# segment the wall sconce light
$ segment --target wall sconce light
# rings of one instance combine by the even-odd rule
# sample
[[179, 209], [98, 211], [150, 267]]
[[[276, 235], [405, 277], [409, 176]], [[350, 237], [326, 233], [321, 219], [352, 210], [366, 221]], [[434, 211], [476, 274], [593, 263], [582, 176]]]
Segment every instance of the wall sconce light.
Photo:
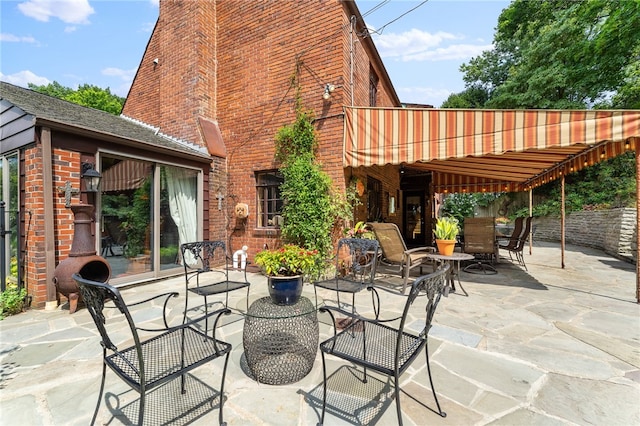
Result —
[[322, 96], [324, 100], [329, 100], [331, 96], [331, 93], [335, 90], [336, 86], [332, 84], [328, 83], [325, 86], [324, 91]]
[[94, 165], [90, 163], [82, 163], [82, 172], [81, 176], [85, 183], [85, 192], [98, 192], [98, 188], [102, 177], [100, 173], [94, 169]]

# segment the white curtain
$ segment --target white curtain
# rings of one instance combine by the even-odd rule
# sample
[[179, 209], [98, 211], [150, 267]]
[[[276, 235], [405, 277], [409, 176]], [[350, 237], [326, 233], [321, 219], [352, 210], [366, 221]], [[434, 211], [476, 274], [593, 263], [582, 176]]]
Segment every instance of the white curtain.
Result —
[[[169, 201], [170, 213], [172, 218], [178, 229], [179, 244], [196, 241], [197, 237], [197, 184], [195, 172], [190, 170], [172, 167], [166, 167], [166, 178]], [[192, 263], [194, 259], [182, 259], [188, 263]]]

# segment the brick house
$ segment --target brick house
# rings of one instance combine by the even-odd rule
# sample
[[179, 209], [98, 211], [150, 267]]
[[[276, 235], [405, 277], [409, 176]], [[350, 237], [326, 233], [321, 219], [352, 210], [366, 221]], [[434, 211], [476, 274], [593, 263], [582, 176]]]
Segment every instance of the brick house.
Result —
[[[319, 140], [318, 157], [336, 186], [343, 189], [354, 179], [359, 179], [365, 187], [355, 220], [383, 218], [400, 222], [398, 214], [389, 215], [389, 199], [396, 204], [399, 187], [398, 167], [373, 167], [365, 171], [343, 167], [344, 105], [398, 107], [400, 102], [377, 51], [364, 26], [364, 21], [353, 1], [253, 2], [230, 1], [214, 2], [190, 2], [161, 0], [159, 17], [143, 57], [123, 110], [123, 114], [159, 128], [164, 132], [208, 149], [213, 158], [209, 192], [209, 233], [205, 238], [226, 240], [233, 251], [247, 244], [250, 256], [266, 244], [271, 247], [278, 243], [278, 230], [272, 219], [276, 211], [271, 211], [264, 194], [278, 182], [277, 166], [274, 160], [274, 138], [279, 128], [295, 121], [294, 99], [296, 92], [292, 79], [299, 85], [303, 105], [314, 112]], [[249, 205], [249, 217], [241, 220], [234, 217], [236, 203]], [[223, 200], [219, 207], [215, 196]]]
[[[353, 169], [343, 167], [344, 106], [398, 107], [400, 102], [354, 1], [288, 2], [193, 2], [161, 0], [159, 17], [120, 117], [69, 103], [5, 83], [1, 84], [2, 141], [0, 155], [2, 170], [2, 194], [12, 235], [4, 240], [4, 275], [13, 275], [12, 262], [18, 261], [17, 278], [27, 288], [38, 308], [60, 296], [52, 282], [57, 264], [67, 258], [72, 245], [74, 224], [68, 204], [95, 204], [96, 214], [92, 229], [96, 252], [109, 263], [112, 285], [122, 285], [143, 282], [182, 273], [177, 249], [181, 242], [202, 239], [225, 239], [230, 253], [247, 244], [250, 258], [265, 245], [278, 245], [278, 189], [280, 178], [274, 158], [274, 138], [279, 128], [295, 121], [294, 101], [298, 88], [304, 107], [314, 112], [319, 139], [318, 157], [337, 188], [344, 189], [352, 180], [359, 183], [363, 205], [356, 210], [354, 220], [384, 219], [402, 223], [395, 207], [399, 200], [400, 169], [395, 165]], [[92, 168], [103, 174], [99, 193], [88, 192], [81, 178], [86, 168]], [[238, 203], [248, 206], [248, 218], [236, 218], [235, 208]], [[63, 190], [68, 181], [69, 194]]]

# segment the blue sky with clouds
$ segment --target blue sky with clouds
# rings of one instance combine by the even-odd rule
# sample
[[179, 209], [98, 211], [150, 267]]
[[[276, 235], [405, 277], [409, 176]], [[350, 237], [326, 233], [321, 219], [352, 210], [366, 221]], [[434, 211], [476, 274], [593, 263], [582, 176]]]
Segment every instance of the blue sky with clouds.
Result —
[[[0, 0], [0, 79], [26, 87], [28, 83], [45, 84], [56, 81], [65, 86], [75, 88], [81, 84], [90, 84], [109, 89], [120, 96], [126, 96], [158, 16], [158, 0]], [[490, 47], [499, 14], [510, 2], [502, 0], [431, 0], [426, 2], [402, 0], [357, 0], [358, 6], [372, 32], [372, 36], [402, 102], [431, 104], [437, 107], [452, 93], [461, 92], [464, 88], [459, 66]]]

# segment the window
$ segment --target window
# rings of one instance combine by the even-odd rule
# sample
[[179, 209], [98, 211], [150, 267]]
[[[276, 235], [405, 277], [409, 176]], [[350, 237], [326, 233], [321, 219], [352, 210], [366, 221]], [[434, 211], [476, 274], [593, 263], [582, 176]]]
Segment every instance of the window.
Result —
[[[21, 279], [18, 275], [19, 267], [17, 267], [18, 257], [18, 226], [19, 222], [18, 197], [19, 191], [18, 184], [19, 180], [18, 167], [18, 157], [17, 153], [0, 156], [0, 201], [5, 201], [4, 219], [5, 231], [11, 232], [6, 237], [2, 239], [4, 243], [5, 257], [0, 261], [4, 262], [4, 270], [9, 281], [16, 283]], [[1, 285], [4, 290], [6, 282]], [[13, 269], [11, 265], [16, 265]]]
[[370, 98], [369, 102], [371, 107], [376, 107], [377, 103], [377, 98], [378, 84], [379, 80], [377, 75], [372, 67], [370, 67]]
[[282, 222], [281, 214], [283, 203], [281, 196], [280, 187], [284, 180], [282, 175], [278, 170], [274, 171], [260, 172], [256, 173], [257, 201], [257, 227], [270, 227], [279, 228]]

